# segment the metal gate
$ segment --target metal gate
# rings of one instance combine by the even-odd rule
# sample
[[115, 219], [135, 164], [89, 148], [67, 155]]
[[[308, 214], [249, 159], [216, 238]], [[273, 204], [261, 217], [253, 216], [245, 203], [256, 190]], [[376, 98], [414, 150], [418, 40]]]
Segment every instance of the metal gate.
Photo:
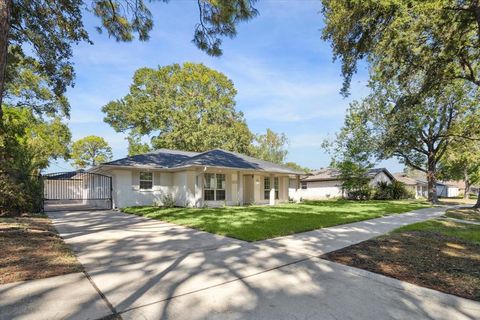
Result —
[[85, 172], [79, 171], [51, 173], [43, 176], [43, 205], [44, 211], [82, 210], [105, 209], [112, 209], [112, 178], [101, 174]]

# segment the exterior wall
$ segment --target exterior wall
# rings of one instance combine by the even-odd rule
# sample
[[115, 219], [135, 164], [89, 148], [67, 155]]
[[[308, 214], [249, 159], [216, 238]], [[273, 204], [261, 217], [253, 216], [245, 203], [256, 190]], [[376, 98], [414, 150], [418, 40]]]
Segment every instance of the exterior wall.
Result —
[[143, 170], [132, 169], [134, 170], [114, 170], [110, 172], [112, 176], [113, 193], [112, 195], [114, 208], [120, 208], [128, 206], [151, 205], [157, 203], [161, 203], [162, 198], [166, 195], [171, 194], [176, 195], [177, 190], [172, 186], [173, 180], [172, 173], [155, 171], [153, 173], [153, 188], [150, 190], [140, 190], [139, 179], [139, 173], [145, 171]]
[[374, 177], [370, 182], [370, 186], [374, 187], [378, 185], [381, 182], [385, 182], [389, 184], [392, 182], [391, 178], [388, 176], [383, 172], [379, 172], [378, 174], [374, 176]]
[[[225, 189], [226, 197], [225, 201], [203, 201], [204, 172], [191, 170], [177, 172], [153, 171], [153, 188], [150, 190], [140, 190], [140, 172], [149, 172], [148, 170], [134, 169], [116, 169], [108, 172], [112, 177], [113, 194], [112, 195], [114, 208], [120, 208], [130, 206], [135, 206], [161, 204], [163, 197], [170, 194], [174, 197], [176, 205], [182, 207], [201, 207], [205, 206], [212, 207], [239, 205], [243, 203], [247, 193], [251, 192], [253, 196], [252, 203], [257, 204], [268, 204], [269, 200], [263, 199], [263, 179], [265, 175], [255, 174], [252, 179], [248, 178], [244, 179], [244, 175], [242, 172], [230, 170], [217, 170], [211, 169], [205, 172], [212, 173], [220, 173], [225, 174]], [[279, 199], [275, 201], [276, 203], [288, 201], [288, 177], [284, 176], [279, 176]]]
[[311, 181], [307, 182], [307, 189], [298, 189], [296, 194], [292, 193], [290, 194], [292, 198], [296, 196], [304, 200], [319, 200], [333, 198], [338, 198], [342, 197], [341, 181], [337, 180], [331, 181]]

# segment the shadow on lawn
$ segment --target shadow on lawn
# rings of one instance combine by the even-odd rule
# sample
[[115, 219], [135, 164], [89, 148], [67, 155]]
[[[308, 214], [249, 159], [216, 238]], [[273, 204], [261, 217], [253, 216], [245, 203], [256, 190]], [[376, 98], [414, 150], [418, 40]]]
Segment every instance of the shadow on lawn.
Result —
[[[262, 319], [267, 318], [290, 319], [294, 318], [337, 319], [405, 318], [416, 319], [427, 318], [448, 319], [461, 318], [474, 319], [479, 309], [470, 308], [452, 297], [414, 293], [408, 290], [402, 290], [344, 271], [315, 258], [291, 251], [287, 245], [268, 246], [263, 243], [247, 243], [139, 217], [111, 212], [78, 212], [65, 214], [55, 213], [54, 220], [58, 229], [71, 245], [96, 284], [118, 312], [125, 313], [131, 318], [172, 319], [187, 319], [191, 320], [229, 317], [234, 318]], [[372, 231], [366, 227], [344, 228], [346, 233], [358, 233], [368, 235]], [[82, 306], [92, 302], [86, 301], [70, 314], [81, 317]], [[0, 297], [8, 295], [9, 290], [0, 288]], [[338, 239], [347, 246], [349, 236]], [[323, 249], [320, 242], [317, 249]], [[376, 223], [371, 221], [369, 227]]]
[[427, 206], [418, 203], [377, 201], [361, 202], [340, 200], [336, 201], [328, 201], [308, 202], [300, 204], [284, 204], [273, 206], [257, 206], [196, 209], [190, 208], [174, 208], [138, 207], [126, 208], [125, 212], [170, 222], [214, 233], [248, 241], [255, 241], [342, 224], [365, 220], [380, 217], [387, 214], [407, 212]]

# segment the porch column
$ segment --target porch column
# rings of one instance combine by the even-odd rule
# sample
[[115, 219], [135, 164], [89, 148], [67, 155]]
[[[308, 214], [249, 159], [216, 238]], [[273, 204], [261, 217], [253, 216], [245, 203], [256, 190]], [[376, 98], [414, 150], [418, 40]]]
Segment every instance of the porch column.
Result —
[[243, 197], [244, 191], [243, 176], [239, 170], [237, 173], [237, 196], [238, 204], [240, 205], [244, 205], [244, 201]]
[[296, 197], [295, 202], [298, 203], [300, 202], [300, 191], [301, 193], [300, 188], [300, 175], [296, 175], [296, 191], [295, 193]]
[[270, 174], [270, 190], [269, 205], [275, 205], [275, 192], [274, 179], [274, 175], [272, 174]]

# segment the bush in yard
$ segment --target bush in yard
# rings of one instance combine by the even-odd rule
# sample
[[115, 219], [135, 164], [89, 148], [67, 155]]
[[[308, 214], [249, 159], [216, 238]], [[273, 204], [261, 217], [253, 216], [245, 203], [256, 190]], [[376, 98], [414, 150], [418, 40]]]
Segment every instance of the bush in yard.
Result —
[[2, 173], [0, 175], [0, 215], [8, 213], [18, 213], [22, 211], [22, 208], [26, 206], [27, 202], [24, 194], [20, 185], [11, 179], [9, 175]]
[[353, 200], [370, 200], [372, 196], [373, 192], [373, 188], [368, 185], [364, 185], [359, 188], [352, 190], [347, 191], [347, 195], [348, 199]]
[[14, 215], [26, 212], [40, 212], [42, 208], [42, 184], [38, 176], [32, 176], [21, 174], [12, 174], [0, 173], [0, 215], [6, 215], [4, 214]]
[[413, 196], [405, 186], [402, 182], [396, 181], [391, 182], [393, 183], [381, 182], [375, 187], [374, 199], [379, 200], [395, 200], [412, 198]]
[[171, 208], [175, 207], [176, 203], [176, 201], [172, 194], [163, 194], [161, 198], [161, 202], [162, 206], [167, 208]]

